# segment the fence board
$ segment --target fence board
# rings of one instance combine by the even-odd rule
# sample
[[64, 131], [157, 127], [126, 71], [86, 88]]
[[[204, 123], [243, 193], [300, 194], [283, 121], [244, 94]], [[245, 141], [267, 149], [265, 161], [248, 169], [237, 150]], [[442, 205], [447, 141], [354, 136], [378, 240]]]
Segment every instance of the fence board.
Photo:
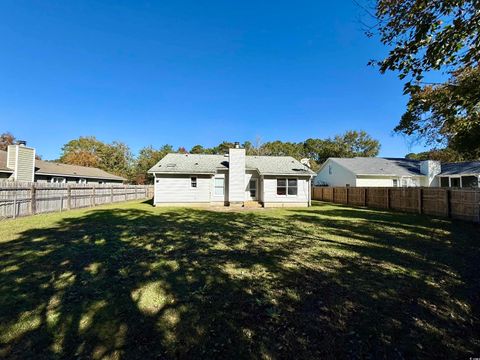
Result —
[[0, 182], [0, 219], [7, 218], [13, 218], [43, 213], [63, 211], [71, 209], [90, 207], [115, 202], [149, 198], [153, 197], [153, 185], [111, 185], [103, 184], [99, 185], [83, 184], [63, 184], [41, 183], [9, 182]]
[[316, 200], [377, 208], [392, 209], [405, 212], [416, 213], [421, 213], [429, 215], [449, 217], [475, 222], [480, 222], [480, 189], [459, 189], [437, 188], [393, 188], [357, 187], [353, 188], [331, 187], [314, 187], [312, 191], [312, 199]]

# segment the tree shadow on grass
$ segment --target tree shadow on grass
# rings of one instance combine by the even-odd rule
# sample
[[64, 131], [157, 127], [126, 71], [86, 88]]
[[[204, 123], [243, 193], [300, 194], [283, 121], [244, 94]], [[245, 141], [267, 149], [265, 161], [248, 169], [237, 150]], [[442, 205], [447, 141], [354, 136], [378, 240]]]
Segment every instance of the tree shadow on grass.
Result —
[[[478, 324], [478, 304], [464, 293], [470, 285], [455, 277], [459, 269], [454, 264], [417, 257], [417, 248], [399, 256], [392, 247], [384, 246], [386, 241], [379, 228], [373, 231], [347, 220], [330, 220], [344, 216], [363, 218], [365, 214], [326, 214], [327, 209], [285, 211], [284, 216], [272, 216], [268, 213], [225, 213], [193, 209], [164, 210], [120, 209], [94, 209], [82, 217], [62, 219], [49, 228], [23, 231], [17, 239], [1, 244], [0, 261], [0, 357], [15, 358], [243, 358], [394, 357], [422, 357], [472, 354], [479, 348], [473, 337]], [[402, 219], [383, 230], [392, 232], [391, 227], [407, 225], [413, 236], [427, 226]], [[409, 237], [400, 231], [398, 237], [391, 233], [397, 247]], [[436, 274], [435, 265], [444, 266], [442, 275]], [[392, 221], [376, 217], [367, 221]], [[446, 285], [435, 286], [435, 281], [446, 281]], [[398, 270], [411, 263], [409, 271]]]

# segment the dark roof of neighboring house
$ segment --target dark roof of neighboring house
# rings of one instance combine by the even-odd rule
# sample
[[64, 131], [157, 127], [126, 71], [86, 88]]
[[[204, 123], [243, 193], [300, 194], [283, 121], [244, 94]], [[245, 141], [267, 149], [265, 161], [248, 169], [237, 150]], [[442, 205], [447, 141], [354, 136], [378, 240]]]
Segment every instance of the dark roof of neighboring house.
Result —
[[472, 161], [469, 162], [445, 163], [441, 165], [442, 171], [440, 175], [480, 175], [480, 161]]
[[[215, 174], [218, 170], [227, 169], [229, 165], [228, 159], [228, 155], [189, 154], [188, 154], [168, 154], [163, 158], [153, 167], [148, 171], [152, 173], [177, 174]], [[261, 175], [314, 175], [315, 173], [292, 157], [286, 156], [246, 156], [245, 160], [246, 166], [246, 170], [256, 170]]]
[[378, 175], [387, 176], [391, 175], [410, 176], [417, 176], [422, 175], [420, 171], [420, 162], [421, 161], [401, 158], [388, 158], [366, 157], [357, 157], [353, 158], [329, 158], [345, 168], [358, 175]]
[[[35, 175], [50, 175], [68, 177], [95, 178], [94, 179], [123, 181], [127, 179], [111, 174], [103, 170], [97, 168], [65, 164], [40, 160], [35, 160]], [[14, 171], [6, 166], [7, 160], [7, 151], [0, 151], [0, 170], [3, 171], [13, 172]]]

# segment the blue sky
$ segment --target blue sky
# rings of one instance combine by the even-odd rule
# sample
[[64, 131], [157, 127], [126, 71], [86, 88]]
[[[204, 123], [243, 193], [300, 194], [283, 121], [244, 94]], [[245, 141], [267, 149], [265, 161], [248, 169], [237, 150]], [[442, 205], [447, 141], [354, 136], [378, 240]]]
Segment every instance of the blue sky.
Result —
[[125, 141], [135, 151], [146, 145], [159, 146], [166, 143], [189, 148], [196, 144], [212, 146], [224, 140], [235, 141], [254, 140], [258, 135], [263, 140], [301, 141], [307, 138], [324, 138], [352, 129], [363, 129], [382, 142], [381, 156], [402, 156], [411, 151], [422, 151], [419, 146], [410, 146], [410, 140], [391, 133], [405, 107], [406, 97], [402, 96], [402, 84], [393, 74], [381, 75], [378, 70], [367, 66], [368, 60], [386, 55], [386, 49], [376, 40], [364, 36], [360, 20], [364, 15], [352, 0], [333, 1], [207, 1], [191, 0], [161, 1], [38, 1], [2, 0], [0, 8], [0, 132], [7, 131], [26, 141], [48, 160], [59, 156], [61, 145], [78, 136], [93, 135], [104, 141]]

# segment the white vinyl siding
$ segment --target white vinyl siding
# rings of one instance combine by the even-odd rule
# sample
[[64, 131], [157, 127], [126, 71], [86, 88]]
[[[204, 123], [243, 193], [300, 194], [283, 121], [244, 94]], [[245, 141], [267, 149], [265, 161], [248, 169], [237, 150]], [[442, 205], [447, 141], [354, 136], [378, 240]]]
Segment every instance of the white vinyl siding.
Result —
[[[268, 203], [305, 203], [305, 205], [308, 205], [309, 197], [309, 178], [283, 177], [265, 176], [263, 182], [263, 202]], [[288, 179], [293, 180], [297, 179], [297, 195], [277, 195], [277, 179]]]
[[191, 175], [157, 175], [155, 179], [155, 203], [186, 203], [207, 202], [211, 202], [212, 182], [212, 177], [207, 175], [203, 176], [199, 175], [197, 177], [197, 188], [191, 188]]
[[245, 166], [245, 149], [229, 149], [229, 172], [228, 181], [229, 193], [228, 197], [230, 202], [243, 202], [245, 199], [245, 192], [246, 188], [245, 181], [245, 175], [246, 171]]
[[[412, 187], [425, 186], [427, 179], [425, 176], [421, 177], [406, 177], [382, 176], [384, 177], [376, 176], [368, 176], [364, 175], [362, 176], [358, 176], [356, 182], [356, 186], [361, 187]], [[394, 180], [396, 180], [396, 184], [395, 186]]]
[[355, 186], [355, 176], [354, 174], [337, 163], [329, 159], [327, 162], [318, 173], [314, 180], [314, 185], [325, 185], [332, 186], [345, 187], [348, 183], [350, 187], [351, 186]]

